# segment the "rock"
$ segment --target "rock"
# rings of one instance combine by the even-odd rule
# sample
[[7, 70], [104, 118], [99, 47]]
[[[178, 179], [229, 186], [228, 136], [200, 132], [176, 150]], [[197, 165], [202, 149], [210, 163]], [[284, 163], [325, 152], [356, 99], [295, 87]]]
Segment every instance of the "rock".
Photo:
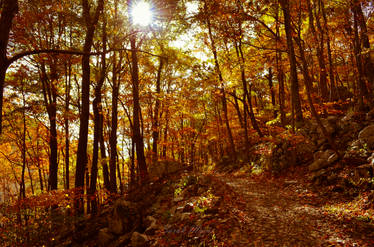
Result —
[[183, 212], [192, 212], [192, 211], [194, 207], [193, 208], [193, 203], [187, 203], [184, 207], [182, 211]]
[[366, 144], [367, 144], [368, 148], [373, 149], [374, 149], [374, 125], [369, 125], [371, 126], [368, 126], [361, 131], [360, 132], [358, 136], [358, 138], [363, 145]]
[[310, 179], [310, 180], [314, 181], [318, 178], [326, 174], [328, 172], [324, 169], [322, 169], [320, 170], [315, 172], [311, 174]]
[[333, 154], [329, 157], [327, 161], [329, 165], [330, 164], [331, 164], [338, 160], [338, 155], [335, 153]]
[[145, 234], [137, 233], [139, 232], [134, 232], [131, 237], [131, 243], [132, 247], [143, 247], [147, 246], [148, 238]]
[[353, 120], [353, 118], [355, 114], [353, 111], [351, 111], [347, 113], [347, 114], [340, 120], [344, 122], [348, 122], [352, 120]]
[[369, 111], [366, 115], [366, 120], [369, 121], [374, 119], [374, 107], [373, 109]]
[[151, 216], [147, 216], [145, 220], [145, 225], [146, 229], [144, 233], [148, 235], [153, 235], [156, 231], [158, 228], [157, 222], [155, 218]]
[[374, 165], [374, 151], [372, 154], [367, 160], [373, 167]]
[[108, 221], [108, 225], [111, 232], [115, 234], [120, 235], [131, 230], [135, 224], [139, 222], [139, 216], [138, 214], [136, 205], [132, 202], [126, 201], [123, 199], [119, 199], [114, 203], [114, 207], [113, 214], [109, 217]]
[[314, 160], [317, 160], [322, 158], [324, 154], [324, 152], [322, 151], [318, 151], [316, 152], [315, 152], [313, 156]]
[[333, 155], [335, 154], [335, 151], [331, 150], [332, 149], [327, 149], [329, 150], [326, 150], [321, 158], [327, 160]]
[[355, 176], [358, 181], [361, 178], [371, 178], [373, 175], [373, 166], [369, 164], [364, 164], [366, 165], [362, 165], [355, 168]]
[[121, 236], [110, 245], [114, 247], [118, 247], [127, 246], [129, 244], [131, 236], [131, 233], [126, 233], [126, 234]]
[[319, 147], [327, 141], [325, 138], [320, 138], [322, 139], [318, 139], [316, 142], [316, 146]]
[[98, 235], [98, 242], [99, 246], [108, 246], [110, 242], [114, 240], [115, 236], [113, 235], [109, 229], [110, 228], [102, 228], [104, 229], [100, 229]]
[[[327, 120], [329, 119], [321, 119], [321, 121], [326, 130], [329, 135], [331, 135], [335, 133], [337, 129], [336, 122], [332, 123]], [[322, 137], [323, 135], [322, 131], [320, 127], [317, 128], [317, 133]]]
[[183, 196], [178, 196], [174, 198], [173, 201], [173, 202], [177, 203], [183, 201], [184, 200]]
[[309, 171], [316, 171], [321, 169], [329, 165], [327, 161], [328, 160], [323, 159], [319, 159], [315, 161], [308, 167]]
[[163, 161], [159, 161], [149, 166], [149, 176], [152, 178], [156, 178], [161, 177], [174, 173], [180, 169], [182, 168], [182, 164], [176, 161], [169, 161], [165, 160]]

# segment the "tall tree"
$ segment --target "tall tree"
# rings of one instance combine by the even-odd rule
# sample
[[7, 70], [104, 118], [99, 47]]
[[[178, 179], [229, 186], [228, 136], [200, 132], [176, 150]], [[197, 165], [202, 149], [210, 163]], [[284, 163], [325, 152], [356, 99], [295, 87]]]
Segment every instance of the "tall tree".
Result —
[[284, 23], [286, 35], [288, 51], [288, 55], [290, 64], [291, 96], [292, 100], [292, 108], [295, 115], [296, 122], [302, 122], [303, 118], [300, 99], [298, 79], [297, 75], [296, 60], [293, 42], [293, 37], [294, 33], [291, 24], [290, 5], [289, 0], [279, 0], [283, 11], [284, 17]]
[[130, 42], [131, 50], [131, 74], [132, 82], [133, 104], [133, 139], [135, 143], [136, 153], [140, 178], [140, 183], [145, 183], [148, 179], [148, 174], [146, 161], [144, 151], [144, 142], [140, 127], [140, 121], [141, 111], [139, 95], [139, 78], [138, 55], [138, 48], [136, 42], [136, 33], [134, 30], [131, 12], [130, 8], [132, 5], [133, 0], [127, 0], [128, 8], [128, 12], [131, 28]]
[[[91, 9], [90, 4], [88, 0], [82, 0], [83, 17], [85, 22], [86, 33], [83, 51], [85, 53], [82, 57], [82, 87], [80, 124], [79, 133], [77, 156], [76, 164], [75, 183], [75, 187], [80, 190], [80, 193], [83, 193], [84, 181], [87, 162], [87, 153], [88, 131], [89, 117], [90, 93], [90, 56], [91, 48], [93, 44], [93, 40], [95, 31], [99, 18], [101, 12], [104, 4], [104, 0], [98, 0], [96, 9], [93, 16], [91, 13]], [[80, 199], [76, 204], [78, 211], [83, 212], [83, 199]]]

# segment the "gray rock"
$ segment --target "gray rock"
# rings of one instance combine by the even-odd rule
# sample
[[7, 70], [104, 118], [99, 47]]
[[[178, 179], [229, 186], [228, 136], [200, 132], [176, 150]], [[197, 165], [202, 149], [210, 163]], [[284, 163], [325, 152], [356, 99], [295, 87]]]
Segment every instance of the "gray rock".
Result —
[[367, 144], [368, 148], [373, 149], [374, 149], [374, 125], [369, 125], [371, 126], [368, 126], [361, 131], [360, 132], [358, 136], [359, 139], [362, 144]]
[[104, 229], [100, 229], [98, 235], [98, 242], [99, 246], [108, 246], [108, 245], [115, 237], [108, 228], [102, 228]]
[[132, 247], [143, 247], [147, 246], [147, 242], [149, 241], [148, 237], [144, 234], [138, 233], [139, 232], [134, 232], [131, 237], [131, 243]]

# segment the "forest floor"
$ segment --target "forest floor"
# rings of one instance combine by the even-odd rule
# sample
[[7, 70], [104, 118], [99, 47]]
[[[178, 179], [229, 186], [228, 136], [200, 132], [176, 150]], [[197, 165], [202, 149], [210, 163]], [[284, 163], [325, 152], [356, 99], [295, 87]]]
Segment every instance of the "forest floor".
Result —
[[[153, 237], [153, 246], [374, 246], [373, 210], [362, 210], [362, 201], [358, 198], [343, 196], [343, 192], [332, 192], [321, 187], [315, 189], [307, 180], [304, 169], [300, 168], [287, 177], [255, 176], [241, 173], [241, 174], [213, 173], [204, 175], [209, 184], [208, 193], [197, 193], [186, 185], [183, 199], [176, 200], [183, 209], [183, 215], [188, 217], [178, 216], [179, 220], [174, 221], [169, 218], [163, 222], [165, 228]], [[169, 200], [168, 209], [172, 207]], [[202, 207], [204, 199], [206, 207]]]

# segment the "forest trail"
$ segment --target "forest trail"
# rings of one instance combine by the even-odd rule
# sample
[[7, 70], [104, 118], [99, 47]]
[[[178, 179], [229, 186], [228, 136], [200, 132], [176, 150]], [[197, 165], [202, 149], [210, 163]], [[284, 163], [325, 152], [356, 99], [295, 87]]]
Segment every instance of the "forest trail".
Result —
[[327, 210], [328, 202], [336, 203], [338, 198], [324, 198], [310, 191], [304, 181], [278, 179], [270, 180], [258, 179], [248, 176], [242, 176], [238, 177], [225, 174], [214, 174], [212, 178], [216, 191], [224, 198], [219, 207], [224, 207], [229, 217], [236, 220], [231, 235], [231, 245], [236, 246], [374, 246], [374, 227], [366, 222], [351, 218], [338, 217]]

